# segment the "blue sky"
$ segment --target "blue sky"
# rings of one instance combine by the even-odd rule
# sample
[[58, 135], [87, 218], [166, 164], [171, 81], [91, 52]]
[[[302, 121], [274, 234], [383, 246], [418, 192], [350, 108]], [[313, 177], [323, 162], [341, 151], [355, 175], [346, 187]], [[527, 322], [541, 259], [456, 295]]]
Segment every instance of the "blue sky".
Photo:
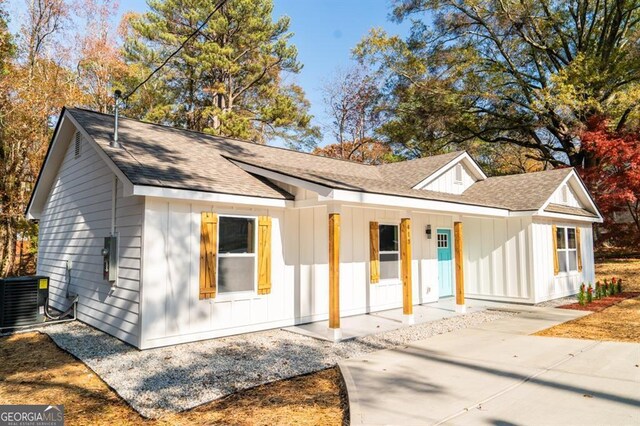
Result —
[[[390, 33], [404, 35], [408, 33], [409, 23], [396, 24], [388, 19], [391, 6], [390, 0], [275, 0], [274, 18], [286, 15], [291, 18], [291, 30], [294, 34], [292, 41], [298, 48], [300, 62], [305, 66], [300, 74], [291, 77], [291, 81], [303, 87], [311, 104], [311, 112], [315, 118], [315, 124], [321, 125], [327, 124], [329, 120], [324, 111], [321, 88], [338, 68], [346, 68], [352, 63], [351, 50], [367, 33], [371, 27], [383, 27]], [[25, 8], [25, 0], [9, 0], [8, 8], [11, 19], [10, 28], [15, 31], [19, 22], [19, 16]], [[127, 11], [143, 12], [147, 9], [146, 2], [142, 0], [125, 1], [120, 0], [120, 15]], [[329, 139], [325, 138], [324, 143], [329, 143]]]

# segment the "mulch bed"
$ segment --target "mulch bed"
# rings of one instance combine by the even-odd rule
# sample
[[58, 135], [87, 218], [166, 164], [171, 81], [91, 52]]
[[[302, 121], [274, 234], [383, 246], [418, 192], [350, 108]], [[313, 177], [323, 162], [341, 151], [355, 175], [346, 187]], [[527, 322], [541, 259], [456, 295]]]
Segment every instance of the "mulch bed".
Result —
[[558, 306], [558, 308], [563, 309], [569, 309], [587, 311], [597, 312], [601, 311], [606, 308], [617, 304], [624, 300], [640, 296], [640, 292], [623, 292], [618, 294], [610, 296], [597, 300], [595, 299], [590, 303], [581, 306], [578, 302], [566, 305]]

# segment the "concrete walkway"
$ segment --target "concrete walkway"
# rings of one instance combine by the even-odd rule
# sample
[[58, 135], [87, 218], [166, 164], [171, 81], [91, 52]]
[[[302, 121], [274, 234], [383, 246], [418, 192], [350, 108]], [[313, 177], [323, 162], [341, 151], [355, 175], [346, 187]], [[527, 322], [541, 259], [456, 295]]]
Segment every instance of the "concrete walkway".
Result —
[[584, 315], [580, 312], [547, 308], [523, 308], [519, 315], [434, 337], [403, 347], [378, 352], [339, 362], [349, 393], [351, 424], [381, 425], [468, 424], [516, 425], [535, 425], [640, 424], [640, 344], [622, 343], [530, 336], [535, 331]]
[[[342, 340], [346, 340], [398, 329], [408, 327], [403, 322], [403, 308], [398, 308], [373, 313], [350, 316], [341, 318]], [[413, 306], [415, 324], [420, 324], [457, 316], [464, 315], [455, 311], [455, 297], [439, 299], [439, 301]], [[333, 335], [329, 332], [328, 321], [324, 320], [284, 328], [284, 330], [322, 340], [333, 341]], [[506, 303], [467, 299], [467, 313], [483, 311], [488, 309], [507, 310], [531, 309], [527, 306]]]

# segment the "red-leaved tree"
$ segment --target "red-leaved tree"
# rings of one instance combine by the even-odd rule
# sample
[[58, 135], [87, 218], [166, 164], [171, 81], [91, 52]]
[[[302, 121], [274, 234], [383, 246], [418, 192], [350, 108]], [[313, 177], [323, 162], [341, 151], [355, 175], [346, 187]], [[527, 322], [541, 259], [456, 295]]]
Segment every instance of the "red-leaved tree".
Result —
[[606, 119], [597, 117], [590, 120], [586, 129], [581, 135], [582, 149], [586, 150], [596, 159], [595, 166], [580, 170], [581, 175], [594, 196], [605, 218], [604, 228], [608, 231], [602, 237], [612, 243], [618, 245], [633, 245], [637, 248], [640, 241], [640, 132], [620, 132], [610, 129]]

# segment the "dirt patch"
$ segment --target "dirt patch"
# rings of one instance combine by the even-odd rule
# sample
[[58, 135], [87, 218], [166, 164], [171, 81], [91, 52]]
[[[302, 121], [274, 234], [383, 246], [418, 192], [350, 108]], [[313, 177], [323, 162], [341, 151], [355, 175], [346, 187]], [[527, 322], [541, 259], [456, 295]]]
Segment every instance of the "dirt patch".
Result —
[[244, 391], [185, 412], [175, 414], [156, 420], [147, 420], [140, 416], [95, 374], [81, 362], [56, 346], [48, 336], [37, 333], [26, 333], [0, 338], [0, 399], [5, 404], [64, 404], [67, 424], [80, 425], [111, 424], [125, 425], [144, 424], [227, 424], [242, 425], [303, 424], [307, 425], [320, 424], [336, 425], [347, 423], [347, 401], [340, 374], [336, 368], [265, 385]]
[[596, 263], [596, 276], [598, 280], [603, 281], [605, 278], [610, 281], [611, 277], [622, 278], [623, 282], [623, 292], [640, 292], [640, 259], [635, 258], [633, 259], [609, 259]]
[[623, 300], [616, 305], [575, 320], [569, 321], [536, 333], [534, 335], [543, 336], [573, 338], [640, 343], [640, 298]]
[[577, 310], [598, 312], [609, 307], [617, 304], [627, 299], [634, 298], [640, 296], [640, 292], [624, 292], [612, 296], [604, 297], [601, 299], [595, 299], [590, 303], [581, 306], [578, 302], [564, 305], [557, 307], [563, 309], [568, 309]]

